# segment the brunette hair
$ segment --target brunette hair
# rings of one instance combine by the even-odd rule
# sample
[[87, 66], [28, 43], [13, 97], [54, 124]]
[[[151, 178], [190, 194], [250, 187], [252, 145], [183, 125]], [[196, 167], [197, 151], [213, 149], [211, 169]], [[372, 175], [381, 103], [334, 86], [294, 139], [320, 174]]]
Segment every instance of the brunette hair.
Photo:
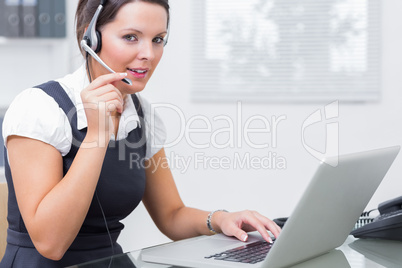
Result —
[[[105, 25], [114, 20], [116, 15], [120, 8], [126, 4], [133, 2], [146, 2], [160, 5], [160, 6], [164, 7], [167, 13], [168, 17], [167, 25], [169, 26], [170, 17], [169, 6], [168, 0], [108, 0], [104, 6], [102, 12], [101, 12], [97, 21], [96, 29], [99, 30]], [[100, 0], [79, 0], [76, 12], [75, 21], [76, 19], [76, 36], [79, 48], [80, 48], [80, 43], [82, 39], [85, 32], [85, 28], [88, 26], [98, 7], [100, 3]]]

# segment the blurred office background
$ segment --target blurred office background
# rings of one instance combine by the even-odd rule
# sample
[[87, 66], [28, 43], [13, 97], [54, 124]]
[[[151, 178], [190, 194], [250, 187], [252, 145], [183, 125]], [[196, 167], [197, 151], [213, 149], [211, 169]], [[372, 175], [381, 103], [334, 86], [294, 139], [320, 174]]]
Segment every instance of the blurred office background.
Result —
[[[177, 186], [186, 205], [208, 210], [224, 208], [231, 211], [253, 209], [273, 218], [289, 215], [319, 164], [318, 156], [329, 152], [342, 154], [402, 144], [402, 35], [400, 29], [402, 22], [402, 0], [344, 0], [308, 1], [280, 0], [228, 1], [170, 0], [171, 8], [170, 38], [163, 59], [147, 87], [141, 94], [157, 105], [167, 128], [168, 135], [166, 151]], [[16, 95], [24, 89], [43, 82], [61, 77], [74, 70], [83, 63], [75, 38], [74, 27], [74, 16], [77, 0], [68, 0], [66, 4], [66, 38], [0, 38], [0, 106], [2, 113]], [[141, 204], [124, 222], [126, 226], [119, 241], [127, 251], [168, 241], [154, 225]], [[367, 207], [374, 208], [378, 203], [402, 194], [402, 159], [400, 155]], [[312, 115], [318, 111], [322, 117], [314, 121]], [[326, 148], [326, 142], [331, 142], [336, 148]]]

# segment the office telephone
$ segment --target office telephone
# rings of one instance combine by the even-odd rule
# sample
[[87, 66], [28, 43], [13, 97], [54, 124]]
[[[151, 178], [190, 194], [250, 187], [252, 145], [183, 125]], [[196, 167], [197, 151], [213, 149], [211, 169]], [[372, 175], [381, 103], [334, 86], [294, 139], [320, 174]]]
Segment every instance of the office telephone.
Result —
[[372, 218], [368, 218], [369, 215], [373, 210], [363, 213], [360, 221], [366, 221], [362, 226], [353, 230], [350, 234], [357, 238], [378, 238], [392, 240], [402, 241], [402, 196], [389, 200], [379, 204], [378, 207], [379, 216]]

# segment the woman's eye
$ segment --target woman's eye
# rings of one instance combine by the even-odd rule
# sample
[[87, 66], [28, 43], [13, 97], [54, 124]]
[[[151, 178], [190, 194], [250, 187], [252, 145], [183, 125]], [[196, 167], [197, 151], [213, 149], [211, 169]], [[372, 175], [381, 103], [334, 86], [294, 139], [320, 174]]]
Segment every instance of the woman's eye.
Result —
[[153, 42], [159, 44], [163, 44], [164, 43], [164, 39], [161, 37], [155, 37], [153, 40]]
[[129, 34], [131, 35], [125, 35], [123, 38], [128, 41], [137, 41], [138, 40], [137, 36], [133, 35]]

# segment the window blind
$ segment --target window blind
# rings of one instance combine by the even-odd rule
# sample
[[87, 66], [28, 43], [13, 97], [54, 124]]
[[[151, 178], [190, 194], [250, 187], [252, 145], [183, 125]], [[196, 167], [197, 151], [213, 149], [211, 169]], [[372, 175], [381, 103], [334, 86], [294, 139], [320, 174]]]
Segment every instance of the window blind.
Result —
[[380, 51], [381, 9], [380, 0], [205, 0], [193, 0], [192, 5], [193, 10], [192, 65], [192, 100], [197, 101], [229, 101], [234, 100], [257, 101], [298, 101], [302, 102], [343, 100], [348, 101], [377, 101], [380, 97], [381, 56]]

